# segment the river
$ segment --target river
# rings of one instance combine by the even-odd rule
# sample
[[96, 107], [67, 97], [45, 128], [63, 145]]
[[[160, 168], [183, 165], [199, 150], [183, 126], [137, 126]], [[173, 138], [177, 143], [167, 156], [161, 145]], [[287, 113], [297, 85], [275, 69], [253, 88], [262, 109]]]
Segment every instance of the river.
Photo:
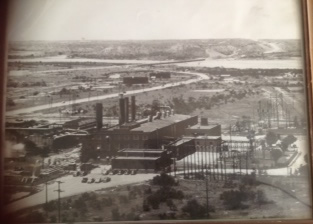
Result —
[[[191, 67], [218, 67], [231, 68], [246, 69], [250, 68], [255, 69], [259, 68], [262, 69], [303, 69], [303, 62], [302, 58], [290, 58], [288, 59], [256, 60], [247, 59], [247, 60], [242, 59], [238, 60], [232, 59], [207, 59], [203, 61], [189, 62], [181, 63], [177, 64], [178, 66]], [[145, 64], [156, 63], [173, 62], [174, 60], [165, 61], [145, 60], [120, 60], [100, 59], [78, 58], [67, 58], [66, 55], [59, 55], [61, 56], [49, 57], [34, 58], [14, 59], [9, 59], [8, 62], [71, 62], [75, 62], [80, 63], [86, 62], [105, 63], [128, 64]]]

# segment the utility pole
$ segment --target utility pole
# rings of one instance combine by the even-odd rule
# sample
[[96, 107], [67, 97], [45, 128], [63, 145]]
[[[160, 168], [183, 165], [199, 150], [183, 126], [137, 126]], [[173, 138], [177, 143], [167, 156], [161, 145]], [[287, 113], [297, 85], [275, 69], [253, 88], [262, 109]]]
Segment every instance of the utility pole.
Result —
[[48, 181], [46, 181], [45, 183], [45, 187], [46, 193], [45, 191], [46, 195], [45, 194], [46, 197], [46, 203], [45, 201], [46, 209], [46, 216], [48, 216]]
[[276, 91], [275, 101], [276, 103], [276, 110], [277, 124], [277, 128], [279, 128], [279, 121], [280, 117], [279, 114], [279, 110], [278, 95]]
[[248, 151], [246, 151], [246, 175], [248, 175]]
[[54, 190], [57, 192], [58, 192], [58, 222], [61, 223], [61, 213], [60, 209], [61, 211], [60, 205], [60, 201], [61, 197], [60, 199], [60, 193], [63, 192], [60, 188], [60, 184], [64, 182], [58, 181], [57, 180], [58, 186], [58, 190]]
[[270, 110], [272, 109], [272, 104], [270, 104], [271, 102], [272, 101], [268, 102], [270, 101], [266, 101], [266, 106], [267, 104], [266, 110], [268, 111], [266, 111], [268, 122], [268, 128], [271, 128], [271, 116], [272, 114]]
[[209, 218], [209, 206], [208, 191], [208, 181], [207, 177], [205, 177], [206, 185], [206, 204], [207, 218]]

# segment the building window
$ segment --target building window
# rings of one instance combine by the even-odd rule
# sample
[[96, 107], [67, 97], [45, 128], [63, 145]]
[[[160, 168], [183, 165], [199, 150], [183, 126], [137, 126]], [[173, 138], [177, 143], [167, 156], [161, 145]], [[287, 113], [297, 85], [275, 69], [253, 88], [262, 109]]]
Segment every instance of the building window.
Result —
[[139, 140], [139, 135], [133, 135], [133, 140]]
[[142, 137], [143, 140], [148, 140], [148, 136], [147, 135], [143, 135], [143, 139]]

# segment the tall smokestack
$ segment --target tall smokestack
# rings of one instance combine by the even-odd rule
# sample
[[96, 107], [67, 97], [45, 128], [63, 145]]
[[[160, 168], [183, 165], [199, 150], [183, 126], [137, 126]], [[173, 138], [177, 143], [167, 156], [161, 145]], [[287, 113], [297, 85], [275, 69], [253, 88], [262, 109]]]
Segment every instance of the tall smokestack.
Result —
[[120, 94], [119, 103], [119, 125], [121, 125], [125, 123], [125, 106], [123, 94]]
[[97, 103], [96, 106], [96, 125], [97, 129], [101, 129], [103, 125], [103, 107], [102, 103]]
[[129, 98], [127, 97], [124, 99], [125, 103], [124, 101], [125, 105], [125, 109], [124, 107], [125, 111], [125, 122], [128, 123], [129, 121]]
[[131, 120], [134, 121], [136, 120], [136, 101], [135, 96], [131, 96]]

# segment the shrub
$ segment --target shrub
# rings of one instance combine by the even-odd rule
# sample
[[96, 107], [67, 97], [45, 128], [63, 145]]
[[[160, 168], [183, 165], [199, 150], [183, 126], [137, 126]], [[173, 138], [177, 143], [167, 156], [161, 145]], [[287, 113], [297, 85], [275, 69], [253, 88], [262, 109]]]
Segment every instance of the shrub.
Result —
[[43, 207], [45, 211], [49, 211], [49, 212], [53, 211], [57, 209], [57, 205], [56, 201], [49, 201], [46, 205], [45, 203]]
[[109, 198], [102, 198], [102, 204], [105, 206], [111, 206], [113, 203], [113, 201], [111, 197], [107, 197]]
[[251, 186], [256, 185], [257, 181], [256, 182], [256, 177], [255, 173], [250, 174], [252, 175], [247, 175], [243, 176], [243, 178], [241, 180], [242, 184], [246, 185], [250, 185]]
[[35, 211], [31, 213], [26, 217], [26, 220], [34, 223], [42, 223], [46, 222], [46, 218], [44, 214], [43, 213], [38, 211]]
[[143, 211], [145, 212], [150, 211], [150, 207], [147, 201], [145, 200], [144, 199], [143, 206]]
[[115, 221], [119, 221], [121, 217], [120, 212], [119, 214], [119, 209], [118, 208], [114, 208], [111, 210], [112, 216], [112, 220]]
[[160, 197], [156, 194], [151, 194], [153, 195], [149, 195], [147, 198], [147, 201], [149, 205], [151, 205], [152, 208], [155, 209], [159, 208], [159, 203], [160, 205], [161, 201]]
[[269, 202], [264, 192], [265, 191], [259, 190], [256, 192], [256, 201], [258, 205], [261, 205], [269, 203]]
[[152, 182], [154, 185], [167, 186], [174, 186], [176, 182], [175, 183], [175, 179], [171, 176], [170, 176], [165, 173], [161, 173], [160, 175], [154, 177], [152, 181]]
[[183, 212], [188, 214], [191, 219], [198, 219], [205, 218], [206, 216], [206, 207], [200, 204], [199, 203], [196, 199], [192, 199], [188, 201], [186, 205], [183, 206], [182, 209]]
[[6, 102], [6, 105], [9, 106], [15, 106], [16, 105], [14, 101], [12, 100], [14, 99], [8, 98]]
[[247, 200], [248, 196], [244, 191], [235, 190], [231, 190], [229, 191], [225, 191], [220, 195], [220, 199], [223, 200], [223, 204], [225, 205], [227, 209], [231, 210], [242, 209], [247, 207], [245, 204], [244, 206], [242, 202]]
[[122, 195], [118, 197], [120, 198], [119, 199], [120, 203], [126, 204], [124, 203], [129, 203], [129, 198], [127, 196], [123, 195]]

